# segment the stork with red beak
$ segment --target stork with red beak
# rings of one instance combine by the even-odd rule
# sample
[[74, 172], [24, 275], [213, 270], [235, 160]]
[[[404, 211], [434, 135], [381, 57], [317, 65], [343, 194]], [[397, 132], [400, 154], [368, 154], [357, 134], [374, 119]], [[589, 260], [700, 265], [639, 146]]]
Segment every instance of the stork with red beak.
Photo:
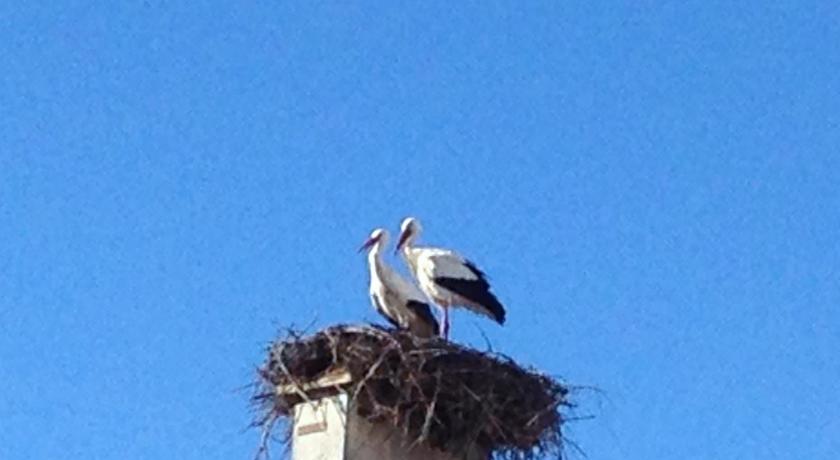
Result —
[[393, 325], [398, 328], [408, 330], [420, 337], [431, 337], [439, 334], [439, 326], [424, 295], [411, 283], [403, 278], [381, 260], [381, 254], [388, 241], [388, 233], [383, 229], [379, 228], [374, 230], [359, 251], [368, 250], [368, 262], [370, 273], [370, 282], [369, 293], [373, 307]]
[[449, 318], [448, 311], [450, 307], [464, 307], [494, 320], [500, 324], [504, 324], [506, 312], [503, 306], [491, 291], [485, 274], [471, 262], [455, 252], [450, 250], [430, 247], [415, 247], [414, 242], [420, 235], [422, 228], [418, 220], [409, 216], [401, 223], [401, 231], [396, 250], [402, 252], [403, 258], [417, 281], [421, 290], [433, 301], [443, 309], [443, 336], [448, 338], [449, 328]]

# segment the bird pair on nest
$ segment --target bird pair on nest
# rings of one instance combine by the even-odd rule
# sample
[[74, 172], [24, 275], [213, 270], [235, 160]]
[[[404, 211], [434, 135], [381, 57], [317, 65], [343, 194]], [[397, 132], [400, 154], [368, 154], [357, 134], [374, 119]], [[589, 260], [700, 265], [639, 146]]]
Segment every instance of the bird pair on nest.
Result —
[[[409, 217], [402, 221], [400, 235], [395, 252], [400, 252], [410, 271], [416, 280], [420, 289], [402, 277], [382, 261], [381, 256], [388, 239], [388, 232], [381, 228], [375, 229], [359, 251], [368, 249], [368, 261], [370, 272], [370, 295], [373, 307], [397, 328], [406, 329], [421, 337], [430, 337], [438, 334], [448, 338], [449, 328], [449, 307], [463, 307], [491, 318], [500, 324], [505, 322], [505, 309], [492, 292], [484, 273], [468, 260], [451, 250], [428, 247], [415, 247], [414, 243], [422, 229], [417, 219]], [[443, 310], [443, 326], [442, 331], [432, 313], [428, 298]]]

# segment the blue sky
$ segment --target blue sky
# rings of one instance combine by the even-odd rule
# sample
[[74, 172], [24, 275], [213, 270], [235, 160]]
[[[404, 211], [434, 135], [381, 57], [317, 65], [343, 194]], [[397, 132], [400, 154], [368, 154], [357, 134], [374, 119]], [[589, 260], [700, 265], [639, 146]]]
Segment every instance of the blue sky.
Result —
[[375, 225], [394, 229], [410, 213], [424, 221], [424, 242], [457, 248], [486, 269], [509, 312], [505, 327], [460, 312], [453, 317], [453, 338], [484, 347], [483, 330], [496, 349], [576, 384], [602, 390], [578, 392], [579, 414], [596, 417], [570, 425], [568, 433], [592, 459], [836, 459], [840, 453], [840, 282], [840, 159], [840, 7], [831, 2], [576, 2], [426, 2], [397, 6], [380, 2], [250, 2], [146, 2], [7, 2], [0, 6], [0, 246], [0, 421], [0, 459], [44, 458], [139, 459], [251, 459], [257, 440], [240, 386], [249, 382], [278, 326], [377, 320], [367, 300], [365, 259], [354, 251]]

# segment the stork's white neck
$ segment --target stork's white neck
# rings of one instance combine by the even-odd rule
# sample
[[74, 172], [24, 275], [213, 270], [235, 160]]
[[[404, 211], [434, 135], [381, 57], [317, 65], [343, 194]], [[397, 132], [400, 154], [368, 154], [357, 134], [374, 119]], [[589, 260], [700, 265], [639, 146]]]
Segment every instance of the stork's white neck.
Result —
[[404, 245], [401, 250], [401, 254], [403, 258], [409, 267], [410, 270], [415, 277], [417, 272], [417, 260], [419, 256], [419, 248], [415, 248], [413, 245], [413, 238], [410, 238]]
[[381, 272], [382, 262], [381, 258], [382, 246], [383, 246], [381, 240], [380, 242], [375, 243], [368, 253], [368, 258], [369, 268], [372, 276], [377, 278], [381, 277]]

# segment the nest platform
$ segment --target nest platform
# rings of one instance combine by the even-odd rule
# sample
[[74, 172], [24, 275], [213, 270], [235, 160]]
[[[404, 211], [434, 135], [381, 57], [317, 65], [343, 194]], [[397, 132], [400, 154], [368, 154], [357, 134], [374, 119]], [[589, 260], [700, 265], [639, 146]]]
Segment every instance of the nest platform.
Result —
[[261, 411], [260, 423], [270, 427], [278, 420], [291, 415], [293, 406], [305, 400], [318, 399], [315, 388], [323, 390], [325, 381], [349, 395], [352, 409], [371, 423], [386, 423], [403, 432], [406, 439], [455, 454], [465, 452], [478, 445], [496, 459], [562, 458], [564, 410], [570, 406], [567, 388], [556, 380], [533, 369], [524, 368], [506, 356], [491, 352], [477, 350], [438, 338], [422, 339], [407, 332], [370, 326], [338, 325], [309, 335], [287, 332], [269, 347], [267, 360], [259, 372], [259, 390], [255, 398]]

